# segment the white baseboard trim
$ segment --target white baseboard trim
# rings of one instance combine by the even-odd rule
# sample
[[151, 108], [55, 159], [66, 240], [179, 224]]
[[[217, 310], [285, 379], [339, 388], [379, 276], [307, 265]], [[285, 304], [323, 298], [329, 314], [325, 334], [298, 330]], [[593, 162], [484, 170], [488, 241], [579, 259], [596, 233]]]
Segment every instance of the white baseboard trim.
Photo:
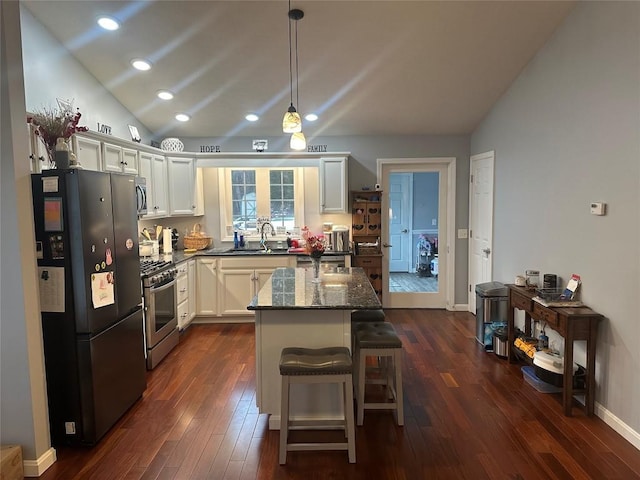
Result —
[[447, 310], [452, 311], [468, 311], [469, 306], [467, 305], [469, 304], [455, 304], [452, 306], [447, 306]]
[[255, 315], [250, 316], [231, 316], [209, 317], [196, 317], [192, 323], [197, 324], [217, 324], [240, 323], [255, 323]]
[[56, 462], [57, 458], [55, 449], [51, 446], [45, 453], [35, 460], [23, 460], [24, 477], [39, 477], [50, 467]]
[[640, 450], [640, 433], [635, 431], [616, 416], [609, 411], [600, 404], [596, 402], [595, 407], [596, 415], [600, 418], [615, 431], [623, 437], [637, 449]]

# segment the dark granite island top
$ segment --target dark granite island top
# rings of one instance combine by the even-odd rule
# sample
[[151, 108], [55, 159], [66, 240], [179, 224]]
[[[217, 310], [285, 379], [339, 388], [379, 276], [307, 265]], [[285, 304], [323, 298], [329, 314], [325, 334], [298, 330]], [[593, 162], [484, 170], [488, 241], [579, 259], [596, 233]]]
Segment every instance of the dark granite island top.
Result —
[[312, 269], [296, 268], [279, 268], [274, 271], [271, 277], [252, 300], [247, 309], [252, 310], [263, 310], [272, 309], [281, 310], [314, 309], [350, 310], [361, 309], [378, 309], [382, 308], [381, 304], [363, 269], [358, 267], [330, 267], [321, 269], [320, 282], [314, 284]]

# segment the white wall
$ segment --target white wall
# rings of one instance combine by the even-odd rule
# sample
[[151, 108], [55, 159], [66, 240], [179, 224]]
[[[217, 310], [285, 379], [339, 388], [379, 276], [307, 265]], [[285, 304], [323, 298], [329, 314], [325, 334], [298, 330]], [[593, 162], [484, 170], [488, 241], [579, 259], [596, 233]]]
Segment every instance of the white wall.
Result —
[[55, 460], [55, 451], [50, 447], [44, 375], [44, 361], [36, 278], [30, 180], [27, 143], [27, 131], [24, 125], [24, 88], [21, 65], [19, 7], [18, 2], [0, 2], [0, 101], [2, 105], [0, 123], [0, 179], [1, 183], [0, 280], [0, 389], [2, 393], [0, 404], [0, 444], [5, 445], [16, 444], [22, 446], [26, 466], [24, 474], [32, 474], [43, 470]]
[[[510, 281], [527, 268], [559, 274], [565, 282], [573, 272], [582, 275], [582, 300], [607, 318], [600, 324], [597, 348], [597, 413], [640, 448], [640, 328], [638, 300], [640, 296], [640, 31], [640, 2], [580, 2], [555, 35], [537, 55], [472, 136], [471, 154], [496, 151], [495, 177], [494, 274], [496, 280]], [[607, 202], [607, 216], [590, 216], [590, 202]], [[583, 361], [584, 345], [580, 344], [577, 361]]]
[[98, 123], [110, 126], [112, 135], [125, 139], [132, 139], [127, 125], [133, 125], [137, 127], [143, 143], [149, 145], [151, 140], [151, 133], [127, 110], [77, 61], [71, 56], [70, 52], [53, 37], [31, 14], [26, 8], [20, 8], [23, 33], [22, 44], [24, 63], [25, 98], [27, 110], [31, 112], [45, 108], [58, 108], [57, 99], [73, 100], [74, 108], [79, 108], [82, 116], [79, 126], [86, 126], [92, 131], [98, 131]]

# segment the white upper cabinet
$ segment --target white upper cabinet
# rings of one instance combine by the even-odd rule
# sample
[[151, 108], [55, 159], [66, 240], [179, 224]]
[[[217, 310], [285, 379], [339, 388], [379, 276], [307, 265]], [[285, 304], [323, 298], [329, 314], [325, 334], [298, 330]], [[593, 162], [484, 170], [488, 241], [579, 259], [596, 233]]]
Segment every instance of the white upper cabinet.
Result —
[[321, 213], [348, 213], [350, 210], [348, 204], [348, 170], [347, 157], [336, 157], [332, 158], [320, 158], [319, 171], [320, 207]]
[[123, 163], [122, 168], [122, 172], [133, 175], [138, 175], [139, 171], [139, 154], [138, 150], [129, 148], [124, 148], [123, 146], [122, 153]]
[[32, 173], [39, 173], [44, 170], [51, 168], [47, 151], [40, 137], [36, 135], [34, 127], [28, 122], [27, 126], [29, 138], [29, 149], [30, 169]]
[[153, 154], [148, 152], [140, 151], [138, 159], [139, 163], [139, 176], [144, 177], [146, 181], [147, 207], [147, 214], [142, 218], [148, 218], [159, 217], [168, 215], [168, 201], [167, 197], [168, 185], [168, 177], [166, 160], [164, 156]]
[[103, 170], [107, 172], [125, 173], [134, 175], [138, 175], [139, 171], [139, 163], [138, 150], [124, 147], [104, 142], [102, 144]]
[[97, 140], [80, 136], [76, 134], [73, 137], [73, 145], [72, 149], [76, 156], [78, 162], [79, 162], [83, 169], [90, 170], [101, 170], [102, 156], [101, 142]]
[[111, 144], [102, 142], [102, 147], [103, 170], [107, 172], [116, 172], [120, 173], [123, 169], [123, 150], [121, 146]]
[[196, 178], [195, 159], [187, 157], [175, 157], [167, 156], [169, 171], [169, 202], [171, 215], [194, 215], [196, 210], [195, 193]]

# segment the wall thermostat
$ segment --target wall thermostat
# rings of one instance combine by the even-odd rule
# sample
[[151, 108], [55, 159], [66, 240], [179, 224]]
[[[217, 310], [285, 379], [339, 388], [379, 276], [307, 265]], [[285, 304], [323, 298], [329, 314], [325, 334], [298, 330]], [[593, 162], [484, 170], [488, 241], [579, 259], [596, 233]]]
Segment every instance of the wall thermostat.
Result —
[[606, 203], [600, 202], [594, 202], [590, 204], [590, 213], [594, 215], [605, 215], [606, 211]]

